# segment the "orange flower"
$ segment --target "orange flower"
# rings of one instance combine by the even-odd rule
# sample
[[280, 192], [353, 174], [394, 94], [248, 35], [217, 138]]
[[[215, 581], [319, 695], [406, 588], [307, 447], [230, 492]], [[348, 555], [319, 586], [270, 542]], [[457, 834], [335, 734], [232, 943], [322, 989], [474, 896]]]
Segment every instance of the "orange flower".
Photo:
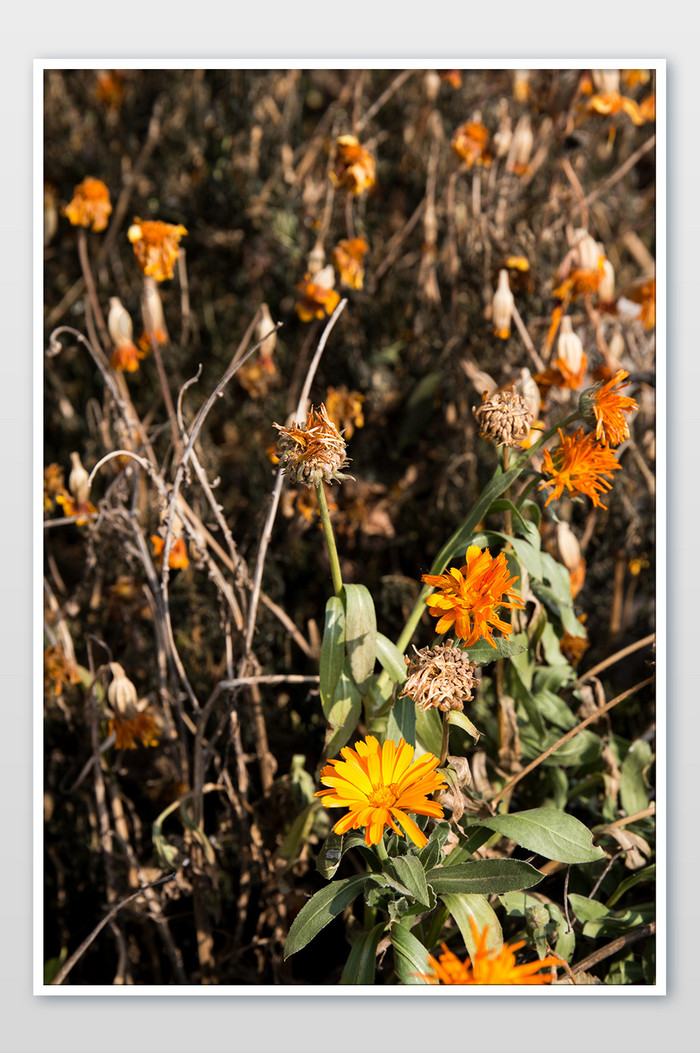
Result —
[[588, 496], [596, 507], [606, 508], [600, 500], [599, 494], [605, 490], [611, 490], [611, 484], [604, 478], [621, 467], [612, 451], [608, 447], [600, 445], [592, 432], [584, 436], [583, 427], [575, 435], [566, 437], [559, 428], [560, 443], [552, 455], [548, 450], [544, 450], [544, 464], [543, 471], [554, 478], [542, 482], [539, 488], [553, 486], [554, 490], [545, 503], [547, 505], [554, 499], [559, 499], [565, 488], [573, 495], [579, 494]]
[[299, 318], [302, 322], [307, 322], [316, 318], [321, 319], [332, 314], [340, 300], [339, 294], [331, 287], [312, 281], [311, 276], [307, 273], [303, 282], [296, 286], [297, 290], [303, 294], [296, 306], [296, 311]]
[[136, 218], [127, 233], [128, 239], [132, 243], [137, 261], [143, 273], [154, 277], [156, 281], [162, 281], [173, 277], [174, 266], [179, 254], [179, 240], [189, 232], [183, 225], [174, 225], [161, 221], [143, 221]]
[[[94, 515], [99, 511], [91, 501], [78, 501], [66, 491], [62, 493], [58, 493], [55, 499], [57, 504], [61, 506], [64, 516], [68, 517], [72, 516], [89, 515]], [[77, 518], [76, 525], [83, 525], [89, 521], [85, 518]]]
[[110, 361], [113, 368], [119, 371], [134, 372], [138, 370], [140, 360], [145, 357], [145, 353], [130, 342], [126, 342], [114, 348]]
[[159, 739], [159, 732], [156, 722], [152, 716], [144, 712], [138, 713], [125, 717], [115, 716], [110, 718], [108, 724], [109, 734], [115, 733], [115, 749], [137, 749], [137, 740], [141, 741], [144, 747], [154, 747], [158, 745]]
[[443, 807], [428, 796], [446, 786], [443, 775], [435, 771], [439, 763], [437, 756], [426, 753], [413, 763], [414, 748], [401, 739], [398, 744], [388, 738], [383, 745], [371, 734], [355, 744], [355, 748], [345, 747], [341, 750], [342, 760], [330, 760], [320, 773], [321, 782], [330, 789], [319, 790], [313, 795], [321, 797], [324, 807], [345, 807], [350, 810], [334, 826], [334, 832], [340, 834], [365, 826], [365, 844], [370, 845], [379, 843], [387, 826], [400, 836], [405, 832], [413, 843], [422, 849], [428, 839], [407, 813], [443, 818]]
[[480, 933], [471, 917], [470, 923], [476, 944], [476, 954], [462, 962], [443, 942], [443, 951], [438, 960], [430, 958], [432, 974], [417, 974], [431, 983], [462, 985], [530, 985], [552, 983], [553, 973], [540, 973], [541, 969], [559, 965], [561, 960], [554, 955], [516, 966], [515, 952], [525, 945], [525, 940], [510, 944], [504, 944], [499, 952], [487, 950], [488, 925]]
[[108, 189], [104, 182], [87, 176], [81, 183], [74, 188], [74, 196], [70, 203], [63, 209], [63, 213], [74, 226], [91, 227], [94, 232], [101, 232], [106, 228], [112, 208]]
[[61, 466], [55, 462], [50, 464], [44, 469], [43, 480], [43, 498], [44, 512], [48, 514], [53, 508], [54, 502], [59, 494], [66, 494], [65, 485], [64, 472]]
[[[631, 301], [633, 304], [640, 305], [639, 319], [645, 329], [652, 329], [655, 325], [655, 278], [651, 278], [624, 290], [619, 300]], [[618, 312], [621, 305], [618, 301]]]
[[120, 70], [104, 71], [98, 71], [95, 92], [96, 100], [114, 112], [119, 110], [123, 102], [125, 92], [124, 75]]
[[451, 70], [439, 70], [438, 73], [440, 80], [449, 83], [455, 91], [462, 86], [462, 81], [461, 70], [457, 69]]
[[[187, 546], [184, 538], [180, 537], [173, 540], [168, 557], [168, 566], [172, 569], [185, 569], [189, 564], [189, 560], [187, 550]], [[162, 555], [164, 547], [164, 539], [157, 535], [153, 535], [150, 539], [154, 550], [154, 559], [159, 566], [162, 566]]]
[[654, 123], [656, 118], [655, 103], [655, 94], [651, 93], [644, 98], [640, 103], [639, 108], [641, 114], [645, 121], [650, 123]]
[[336, 141], [336, 153], [334, 165], [330, 175], [333, 186], [345, 188], [356, 196], [375, 185], [376, 180], [375, 171], [375, 161], [372, 155], [362, 146], [354, 135], [347, 134], [340, 137]]
[[80, 675], [75, 661], [67, 656], [63, 648], [59, 643], [47, 648], [44, 653], [44, 687], [46, 695], [50, 691], [57, 697], [61, 695], [65, 686], [70, 686], [80, 682]]
[[582, 409], [592, 411], [596, 422], [596, 439], [608, 445], [617, 446], [629, 438], [630, 432], [624, 413], [639, 408], [634, 398], [619, 395], [620, 390], [630, 382], [622, 383], [630, 375], [624, 370], [618, 370], [608, 382], [590, 392], [584, 392], [582, 396]]
[[610, 91], [594, 95], [587, 104], [587, 112], [607, 116], [623, 112], [627, 114], [635, 125], [639, 126], [645, 123], [645, 119], [638, 106], [631, 98], [621, 95], [619, 91]]
[[427, 597], [426, 602], [432, 616], [440, 618], [434, 630], [440, 635], [454, 626], [456, 635], [468, 647], [483, 638], [495, 647], [490, 625], [507, 635], [512, 632], [512, 626], [497, 616], [498, 608], [524, 609], [525, 605], [511, 587], [516, 578], [510, 577], [505, 557], [502, 552], [493, 560], [488, 549], [482, 550], [473, 544], [466, 551], [466, 564], [459, 569], [453, 567], [448, 572], [438, 575], [423, 575], [421, 581], [441, 590]]
[[341, 285], [355, 289], [362, 289], [364, 276], [364, 258], [368, 250], [368, 242], [362, 237], [351, 239], [342, 239], [333, 250], [332, 255], [333, 263], [340, 276]]
[[474, 121], [464, 123], [455, 132], [451, 141], [452, 149], [465, 163], [468, 167], [472, 167], [475, 163], [489, 166], [492, 160], [489, 150], [489, 132], [483, 124]]
[[354, 433], [355, 428], [362, 428], [365, 422], [362, 407], [364, 396], [356, 391], [351, 391], [343, 384], [340, 388], [329, 387], [327, 393], [325, 404], [329, 418], [343, 434], [344, 441], [348, 442]]

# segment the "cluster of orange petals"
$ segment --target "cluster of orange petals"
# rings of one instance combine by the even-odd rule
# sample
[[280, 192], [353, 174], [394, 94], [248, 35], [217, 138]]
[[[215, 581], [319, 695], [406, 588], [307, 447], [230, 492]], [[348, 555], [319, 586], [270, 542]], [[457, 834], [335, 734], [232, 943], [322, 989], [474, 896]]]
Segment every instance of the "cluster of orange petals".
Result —
[[611, 91], [594, 95], [588, 102], [587, 112], [606, 116], [613, 115], [623, 112], [627, 114], [635, 125], [639, 126], [645, 123], [645, 118], [636, 102], [617, 91]]
[[343, 384], [340, 388], [329, 387], [326, 396], [325, 405], [329, 418], [342, 433], [345, 441], [349, 441], [354, 433], [355, 429], [363, 427], [365, 422], [362, 407], [364, 396], [357, 391], [351, 391]]
[[58, 698], [63, 692], [64, 687], [80, 683], [80, 675], [75, 661], [68, 657], [60, 643], [47, 647], [44, 653], [44, 682], [46, 691], [50, 690]]
[[106, 228], [112, 209], [108, 187], [101, 180], [90, 177], [86, 177], [81, 183], [74, 188], [74, 196], [70, 203], [64, 208], [63, 213], [74, 226], [90, 227], [95, 232], [101, 232]]
[[[61, 506], [63, 513], [66, 517], [79, 516], [89, 516], [97, 514], [98, 510], [92, 502], [88, 501], [79, 502], [68, 491], [64, 491], [57, 494], [55, 498], [57, 504]], [[88, 518], [76, 518], [76, 525], [83, 525], [88, 522]]]
[[133, 246], [135, 256], [143, 273], [152, 277], [157, 281], [167, 280], [173, 277], [175, 263], [179, 254], [179, 240], [188, 233], [183, 225], [173, 225], [159, 220], [145, 221], [136, 218], [128, 231], [128, 237]]
[[470, 923], [476, 944], [475, 954], [463, 962], [443, 943], [442, 952], [438, 959], [430, 958], [431, 974], [418, 974], [429, 983], [451, 985], [532, 985], [552, 983], [553, 973], [540, 971], [562, 964], [557, 956], [550, 956], [520, 965], [516, 965], [515, 952], [524, 946], [526, 941], [503, 945], [499, 952], [489, 951], [487, 947], [488, 925], [480, 933], [471, 917]]
[[324, 807], [345, 807], [350, 810], [334, 826], [334, 832], [340, 834], [365, 826], [365, 844], [370, 845], [379, 843], [387, 826], [400, 836], [406, 835], [420, 848], [428, 842], [425, 835], [407, 813], [443, 818], [443, 808], [429, 796], [446, 786], [443, 775], [435, 771], [440, 761], [433, 754], [425, 753], [414, 763], [414, 748], [401, 739], [398, 744], [388, 738], [382, 746], [376, 738], [370, 734], [364, 741], [357, 741], [355, 748], [345, 747], [341, 750], [342, 760], [330, 760], [320, 773], [320, 780], [328, 789], [317, 791], [315, 796], [321, 797]]
[[351, 239], [342, 239], [333, 250], [332, 255], [333, 264], [338, 272], [343, 286], [359, 290], [363, 288], [364, 274], [364, 259], [368, 250], [368, 243], [362, 236]]
[[376, 169], [374, 157], [362, 146], [354, 135], [347, 134], [339, 137], [336, 142], [336, 154], [334, 164], [330, 176], [334, 186], [346, 189], [355, 195], [359, 195], [374, 186], [376, 181]]
[[440, 590], [425, 598], [431, 616], [440, 618], [434, 629], [439, 635], [454, 627], [455, 634], [468, 647], [483, 638], [495, 647], [491, 627], [498, 629], [506, 635], [511, 634], [512, 626], [498, 616], [497, 611], [502, 607], [513, 609], [524, 609], [525, 605], [520, 597], [510, 589], [517, 577], [510, 577], [504, 553], [492, 558], [488, 549], [482, 550], [473, 544], [467, 549], [465, 565], [458, 569], [453, 567], [445, 573], [437, 575], [427, 574], [422, 576], [423, 582]]
[[340, 300], [340, 296], [334, 289], [314, 283], [311, 279], [311, 276], [307, 273], [303, 282], [299, 283], [296, 287], [301, 294], [301, 299], [296, 303], [295, 308], [299, 319], [303, 322], [309, 322], [316, 318], [321, 319], [332, 314]]
[[655, 277], [624, 291], [623, 295], [625, 299], [639, 305], [641, 309], [639, 319], [645, 329], [652, 329], [655, 325]]
[[560, 443], [552, 455], [546, 448], [543, 453], [544, 461], [543, 472], [553, 478], [541, 482], [539, 489], [546, 487], [554, 487], [545, 504], [561, 497], [565, 488], [572, 495], [587, 495], [596, 507], [606, 508], [600, 500], [600, 495], [603, 491], [612, 489], [606, 478], [621, 467], [614, 454], [609, 448], [598, 443], [594, 433], [585, 434], [582, 427], [574, 435], [566, 437], [559, 428]]
[[140, 361], [144, 358], [146, 353], [130, 341], [125, 341], [114, 348], [110, 361], [112, 367], [118, 371], [125, 372], [134, 372], [138, 370]]
[[619, 369], [610, 380], [597, 389], [593, 395], [591, 409], [596, 421], [596, 439], [608, 445], [617, 446], [630, 437], [629, 427], [624, 414], [637, 409], [638, 405], [634, 399], [620, 394], [621, 389], [628, 386], [628, 372]]
[[455, 91], [462, 86], [462, 79], [461, 70], [457, 69], [453, 69], [449, 70], [439, 70], [438, 73], [440, 80], [449, 83]]
[[[180, 537], [173, 540], [168, 557], [168, 566], [172, 569], [185, 569], [189, 564], [187, 546], [184, 538]], [[162, 566], [164, 543], [164, 539], [157, 535], [152, 535], [150, 540], [153, 546], [154, 559], [159, 566]]]
[[571, 300], [589, 294], [597, 292], [605, 273], [604, 268], [605, 256], [601, 255], [595, 268], [574, 268], [560, 285], [553, 290], [553, 296], [561, 300], [567, 299]]
[[451, 141], [452, 148], [468, 167], [478, 164], [489, 166], [492, 159], [488, 149], [490, 137], [488, 130], [484, 125], [478, 122], [471, 121], [463, 124], [456, 130]]
[[108, 724], [109, 734], [115, 733], [115, 749], [137, 749], [137, 740], [141, 742], [144, 747], [154, 747], [158, 745], [159, 739], [159, 732], [154, 718], [147, 713], [136, 713], [130, 717], [111, 717]]

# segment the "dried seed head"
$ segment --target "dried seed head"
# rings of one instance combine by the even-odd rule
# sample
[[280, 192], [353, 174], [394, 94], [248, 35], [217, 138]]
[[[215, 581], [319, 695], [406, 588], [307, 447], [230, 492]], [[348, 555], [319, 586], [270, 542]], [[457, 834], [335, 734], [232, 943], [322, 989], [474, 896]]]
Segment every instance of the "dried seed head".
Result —
[[121, 717], [131, 717], [137, 711], [138, 695], [136, 688], [132, 681], [127, 677], [123, 668], [119, 663], [113, 662], [109, 664], [113, 679], [108, 688], [108, 701], [115, 715]]
[[294, 423], [288, 428], [275, 423], [274, 427], [279, 431], [277, 450], [280, 466], [295, 485], [315, 486], [321, 482], [332, 483], [333, 479], [341, 480], [349, 477], [342, 474], [341, 469], [349, 463], [346, 454], [346, 445], [341, 433], [328, 416], [325, 405], [321, 404], [317, 410], [311, 408], [303, 424]]
[[505, 445], [511, 447], [519, 447], [521, 443], [528, 435], [533, 417], [524, 398], [514, 391], [506, 390], [497, 392], [477, 407], [473, 407], [473, 413], [479, 425], [480, 437], [496, 445]]
[[414, 655], [405, 659], [408, 669], [408, 676], [398, 697], [411, 697], [423, 712], [433, 707], [446, 712], [451, 710], [462, 711], [465, 703], [473, 698], [473, 690], [481, 682], [473, 675], [477, 664], [470, 661], [467, 652], [458, 647], [453, 647], [450, 640], [433, 648], [425, 647], [419, 651], [414, 648]]
[[492, 306], [492, 317], [494, 334], [502, 339], [506, 339], [510, 334], [510, 327], [514, 304], [514, 298], [510, 288], [507, 269], [502, 269], [499, 273], [498, 287], [493, 297]]
[[90, 492], [89, 477], [88, 473], [82, 464], [80, 456], [78, 452], [72, 452], [70, 455], [72, 466], [68, 482], [70, 492], [78, 505], [84, 504], [88, 502]]

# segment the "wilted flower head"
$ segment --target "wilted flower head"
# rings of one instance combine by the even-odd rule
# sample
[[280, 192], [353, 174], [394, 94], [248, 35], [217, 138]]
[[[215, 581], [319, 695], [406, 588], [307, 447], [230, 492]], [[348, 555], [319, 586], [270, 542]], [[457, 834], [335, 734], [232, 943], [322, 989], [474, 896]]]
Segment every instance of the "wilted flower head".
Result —
[[512, 315], [514, 307], [514, 298], [510, 288], [508, 272], [505, 268], [499, 271], [498, 285], [492, 300], [492, 317], [494, 334], [501, 339], [509, 338]]
[[[71, 516], [83, 513], [93, 514], [97, 512], [95, 505], [89, 501], [90, 488], [88, 474], [82, 463], [78, 451], [70, 454], [72, 467], [69, 476], [69, 492], [63, 490], [56, 493], [55, 500], [61, 507], [65, 516]], [[88, 520], [84, 519], [76, 520], [77, 525], [82, 525]]]
[[478, 121], [469, 121], [457, 128], [451, 141], [452, 149], [468, 167], [478, 164], [486, 166], [491, 165], [491, 156], [489, 150], [489, 133], [486, 127]]
[[144, 352], [137, 348], [133, 342], [133, 326], [131, 318], [118, 297], [111, 297], [107, 324], [109, 333], [114, 345], [111, 361], [112, 367], [121, 371], [134, 372], [138, 370], [140, 361], [144, 356]]
[[610, 449], [597, 443], [594, 433], [585, 434], [582, 427], [574, 435], [566, 437], [559, 428], [559, 445], [551, 455], [549, 450], [544, 450], [543, 473], [553, 477], [542, 482], [539, 488], [554, 487], [545, 504], [560, 498], [565, 489], [573, 495], [587, 495], [596, 507], [606, 508], [600, 500], [600, 495], [603, 491], [612, 489], [606, 477], [611, 477], [613, 471], [618, 470], [621, 466]]
[[325, 405], [329, 417], [341, 432], [347, 442], [354, 433], [355, 428], [362, 428], [365, 422], [362, 407], [364, 396], [356, 391], [351, 391], [343, 384], [340, 388], [329, 387], [326, 396]]
[[434, 629], [439, 635], [454, 627], [455, 634], [468, 647], [483, 638], [495, 647], [491, 627], [498, 629], [507, 636], [512, 632], [512, 626], [497, 615], [499, 608], [524, 609], [525, 605], [520, 597], [511, 588], [517, 577], [510, 576], [504, 553], [492, 558], [488, 549], [482, 551], [476, 544], [467, 548], [465, 565], [458, 569], [453, 567], [443, 574], [421, 576], [423, 582], [440, 590], [428, 596], [425, 601], [432, 616], [439, 619]]
[[475, 954], [463, 962], [443, 943], [443, 950], [438, 959], [430, 957], [431, 973], [418, 975], [434, 984], [466, 985], [531, 985], [551, 983], [554, 975], [550, 972], [543, 973], [539, 970], [562, 964], [557, 956], [550, 956], [517, 966], [514, 952], [526, 945], [524, 940], [511, 944], [504, 944], [498, 952], [487, 948], [488, 934], [488, 925], [480, 932], [470, 916], [470, 924], [476, 945]]
[[108, 689], [108, 700], [111, 712], [108, 724], [109, 735], [115, 734], [115, 749], [136, 749], [139, 740], [145, 748], [158, 746], [160, 735], [155, 718], [145, 711], [145, 702], [139, 701], [135, 685], [126, 675], [120, 664], [112, 662], [110, 666], [113, 677]]
[[510, 447], [519, 447], [528, 434], [533, 417], [524, 398], [513, 390], [502, 390], [485, 399], [479, 407], [473, 407], [473, 413], [479, 425], [479, 433], [482, 438], [496, 445], [504, 445]]
[[595, 388], [588, 389], [582, 393], [578, 404], [584, 417], [594, 417], [596, 425], [596, 439], [609, 445], [617, 446], [630, 437], [629, 426], [623, 414], [639, 408], [634, 398], [620, 395], [620, 390], [628, 385], [628, 372], [619, 369], [608, 382]]
[[311, 278], [309, 272], [305, 276], [305, 280], [297, 285], [297, 289], [302, 295], [296, 306], [297, 315], [302, 322], [308, 322], [316, 318], [321, 319], [332, 314], [340, 300], [339, 294], [334, 290], [335, 278], [333, 266], [328, 265]]
[[362, 146], [354, 135], [346, 134], [336, 139], [336, 152], [334, 164], [330, 176], [334, 186], [345, 188], [355, 195], [358, 195], [374, 186], [376, 180], [375, 169], [375, 161], [372, 155]]
[[450, 84], [452, 88], [456, 90], [460, 88], [462, 84], [462, 79], [461, 70], [457, 69], [452, 69], [448, 70], [439, 70], [438, 73], [440, 80]]
[[141, 310], [143, 326], [143, 330], [138, 342], [140, 349], [145, 353], [151, 350], [153, 343], [166, 344], [168, 339], [167, 331], [161, 298], [156, 279], [151, 276], [144, 276], [141, 299]]
[[518, 175], [523, 175], [529, 171], [529, 164], [534, 144], [534, 135], [532, 131], [530, 114], [523, 114], [518, 121], [513, 134], [507, 168]]
[[[187, 546], [185, 539], [181, 536], [173, 539], [168, 556], [168, 565], [170, 569], [175, 570], [185, 569], [189, 564], [189, 560]], [[150, 539], [153, 546], [153, 554], [155, 562], [158, 566], [162, 566], [163, 560], [163, 552], [165, 543], [164, 538], [157, 535], [152, 535]]]
[[55, 462], [50, 464], [44, 469], [43, 478], [43, 498], [44, 512], [49, 513], [53, 507], [56, 498], [58, 494], [65, 493], [65, 487], [64, 472], [62, 467]]
[[570, 316], [564, 316], [561, 322], [559, 339], [557, 345], [557, 358], [555, 364], [561, 373], [566, 382], [565, 386], [575, 388], [580, 386], [584, 379], [588, 364], [588, 360], [583, 350], [582, 341], [574, 331]]
[[473, 689], [481, 682], [474, 675], [476, 663], [470, 661], [466, 651], [452, 645], [452, 640], [419, 650], [414, 648], [414, 655], [405, 659], [408, 669], [408, 674], [398, 698], [411, 697], [422, 712], [434, 707], [447, 713], [451, 710], [462, 711], [465, 703], [473, 698]]
[[362, 236], [351, 239], [342, 239], [333, 250], [332, 257], [333, 263], [340, 276], [341, 285], [356, 289], [362, 289], [364, 276], [364, 259], [368, 250], [368, 243]]
[[86, 177], [81, 183], [74, 188], [74, 196], [70, 203], [64, 208], [63, 213], [74, 226], [91, 227], [94, 232], [101, 232], [106, 228], [112, 209], [108, 188], [101, 180], [90, 177]]
[[179, 254], [179, 240], [189, 232], [183, 225], [173, 225], [159, 220], [145, 221], [136, 218], [127, 233], [128, 239], [132, 243], [138, 264], [144, 274], [151, 276], [157, 281], [162, 281], [173, 277], [175, 263]]
[[63, 693], [64, 687], [70, 686], [80, 682], [80, 675], [75, 661], [66, 654], [61, 644], [55, 644], [47, 648], [44, 652], [44, 684], [46, 694], [50, 692], [57, 697]]
[[345, 747], [341, 750], [342, 760], [330, 760], [320, 773], [321, 783], [330, 788], [316, 792], [325, 807], [344, 807], [350, 810], [334, 826], [334, 832], [340, 834], [365, 826], [365, 841], [367, 845], [379, 844], [387, 826], [401, 837], [404, 832], [421, 849], [428, 839], [407, 813], [443, 818], [443, 806], [428, 798], [436, 791], [446, 786], [444, 776], [436, 771], [440, 759], [427, 752], [413, 763], [414, 748], [401, 739], [398, 744], [388, 738], [382, 746], [374, 736], [370, 735], [355, 744], [355, 748]]
[[317, 485], [322, 481], [328, 483], [346, 478], [341, 471], [349, 462], [346, 456], [346, 444], [336, 425], [330, 420], [325, 406], [321, 404], [317, 410], [312, 407], [309, 411], [305, 422], [301, 424], [294, 422], [289, 428], [273, 423], [279, 433], [277, 448], [280, 466], [294, 484]]

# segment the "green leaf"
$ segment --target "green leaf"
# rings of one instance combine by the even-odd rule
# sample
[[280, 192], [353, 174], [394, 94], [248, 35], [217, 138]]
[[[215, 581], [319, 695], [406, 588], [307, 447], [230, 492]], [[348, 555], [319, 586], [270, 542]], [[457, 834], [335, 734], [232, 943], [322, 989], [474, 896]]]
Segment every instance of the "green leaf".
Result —
[[481, 665], [485, 665], [493, 661], [503, 658], [509, 658], [526, 650], [525, 646], [521, 643], [504, 637], [505, 638], [494, 638], [495, 647], [483, 639], [468, 647], [461, 647], [468, 654], [469, 660]]
[[[490, 516], [499, 512], [510, 511], [513, 518], [514, 526], [520, 530], [526, 537], [532, 528], [532, 524], [525, 520], [520, 511], [509, 499], [501, 498], [493, 502], [487, 511], [486, 515]], [[509, 541], [513, 539], [508, 537]], [[498, 535], [504, 537], [506, 535]]]
[[429, 953], [420, 941], [411, 933], [406, 925], [400, 923], [391, 925], [390, 932], [390, 937], [394, 950], [395, 969], [399, 978], [404, 985], [428, 984], [428, 980], [422, 978], [419, 974], [432, 974], [432, 969], [429, 959]]
[[316, 859], [316, 868], [327, 880], [331, 880], [335, 874], [345, 853], [352, 848], [365, 845], [364, 836], [349, 832], [340, 836], [331, 831], [328, 835]]
[[407, 672], [406, 659], [393, 642], [381, 633], [377, 632], [376, 637], [376, 656], [383, 668], [388, 673], [393, 683], [402, 683], [406, 678]]
[[340, 980], [341, 985], [372, 985], [374, 982], [377, 948], [386, 928], [385, 923], [379, 923], [367, 932], [358, 937], [353, 944]]
[[312, 827], [316, 813], [321, 806], [321, 801], [317, 798], [307, 805], [294, 821], [290, 830], [277, 852], [278, 857], [286, 861], [286, 870], [295, 863]]
[[440, 897], [458, 926], [470, 957], [476, 954], [476, 945], [471, 931], [470, 918], [474, 921], [480, 933], [488, 925], [487, 941], [486, 945], [489, 951], [499, 952], [503, 945], [503, 936], [501, 926], [497, 916], [484, 895], [457, 894], [445, 893]]
[[652, 882], [655, 880], [655, 864], [651, 864], [637, 871], [621, 882], [613, 894], [607, 899], [606, 906], [611, 909], [627, 891], [638, 883], [647, 881]]
[[334, 596], [329, 598], [326, 604], [324, 630], [319, 663], [319, 684], [322, 707], [324, 715], [327, 720], [333, 704], [336, 687], [341, 674], [345, 657], [344, 641], [345, 637], [345, 613], [340, 597]]
[[463, 712], [452, 710], [449, 715], [448, 722], [453, 725], [459, 727], [468, 733], [476, 743], [482, 734], [466, 716]]
[[574, 864], [590, 862], [606, 857], [603, 850], [593, 845], [591, 833], [583, 823], [568, 814], [549, 808], [536, 808], [516, 813], [499, 815], [479, 820], [479, 824], [515, 841], [520, 846], [554, 861]]
[[339, 678], [334, 695], [333, 704], [327, 716], [328, 722], [333, 730], [333, 734], [326, 748], [326, 756], [331, 757], [335, 756], [348, 741], [354, 732], [361, 713], [361, 697], [353, 679], [348, 675], [348, 671], [344, 669]]
[[291, 925], [285, 945], [284, 960], [296, 953], [308, 944], [314, 937], [352, 902], [362, 890], [371, 876], [363, 874], [333, 882], [315, 894], [302, 908]]
[[527, 863], [506, 859], [479, 859], [431, 869], [426, 876], [427, 880], [437, 894], [450, 893], [459, 894], [463, 893], [489, 895], [531, 887], [539, 883], [545, 877], [541, 872]]
[[345, 648], [348, 656], [351, 674], [361, 695], [366, 694], [376, 661], [377, 645], [376, 617], [373, 600], [369, 591], [364, 585], [346, 584], [343, 588], [346, 618], [345, 629]]
[[432, 869], [437, 864], [441, 857], [442, 853], [442, 847], [445, 843], [449, 835], [451, 828], [451, 824], [447, 821], [442, 821], [437, 824], [429, 838], [427, 844], [419, 851], [418, 858], [425, 871]]
[[533, 698], [539, 712], [547, 721], [564, 731], [568, 731], [577, 725], [578, 721], [564, 701], [553, 692], [548, 689], [544, 689], [535, 693]]
[[442, 723], [436, 709], [429, 709], [428, 711], [416, 711], [416, 737], [419, 743], [429, 752], [438, 757], [440, 756], [442, 741]]
[[[602, 747], [599, 737], [589, 730], [584, 729], [566, 742], [558, 749], [543, 760], [543, 766], [568, 766], [592, 763], [597, 760], [601, 753]], [[549, 730], [543, 738], [533, 735], [529, 729], [523, 728], [521, 732], [521, 743], [524, 759], [530, 760], [538, 756], [562, 737], [559, 733]]]
[[577, 894], [570, 893], [568, 899], [579, 921], [583, 922], [583, 934], [590, 937], [607, 936], [614, 936], [646, 923], [654, 919], [656, 912], [655, 904], [642, 904], [633, 909], [619, 912], [609, 910], [602, 904]]
[[391, 865], [399, 880], [407, 888], [414, 900], [426, 907], [430, 907], [430, 897], [424, 869], [419, 860], [416, 856], [402, 856], [391, 859]]
[[410, 746], [415, 746], [416, 740], [416, 707], [412, 698], [406, 697], [396, 700], [390, 712], [386, 730], [386, 739], [392, 739], [397, 745], [402, 737]]
[[644, 740], [639, 739], [632, 743], [621, 765], [620, 799], [626, 814], [630, 816], [646, 809], [649, 801], [649, 790], [644, 780], [645, 773], [651, 764], [653, 756], [650, 745]]

